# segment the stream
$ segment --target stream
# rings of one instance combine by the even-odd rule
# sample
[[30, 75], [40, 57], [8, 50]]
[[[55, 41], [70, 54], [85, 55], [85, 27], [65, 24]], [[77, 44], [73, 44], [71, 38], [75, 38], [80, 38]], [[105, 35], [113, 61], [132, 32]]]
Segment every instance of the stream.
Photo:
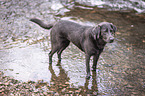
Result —
[[[43, 80], [50, 85], [50, 90], [57, 92], [61, 95], [65, 94], [64, 88], [70, 91], [83, 96], [90, 94], [89, 96], [95, 95], [102, 96], [143, 96], [145, 93], [145, 27], [145, 0], [139, 0], [137, 3], [136, 0], [116, 0], [118, 1], [110, 0], [96, 0], [87, 0], [91, 2], [87, 2], [86, 0], [60, 0], [62, 1], [56, 0], [24, 0], [1, 0], [0, 3], [0, 67], [0, 71], [4, 72], [4, 74], [22, 82], [34, 81]], [[53, 57], [53, 64], [49, 66], [48, 55], [51, 49], [50, 34], [50, 30], [46, 30], [33, 23], [29, 19], [34, 17], [38, 18], [42, 20], [46, 23], [50, 23], [55, 22], [61, 20], [67, 20], [75, 22], [84, 25], [94, 26], [99, 23], [104, 21], [111, 22], [117, 26], [117, 30], [114, 42], [106, 45], [104, 50], [99, 59], [96, 72], [91, 72], [92, 76], [88, 81], [86, 78], [85, 54], [72, 44], [62, 53], [62, 59], [61, 64], [57, 64], [57, 53]], [[92, 58], [90, 64], [92, 67]]]

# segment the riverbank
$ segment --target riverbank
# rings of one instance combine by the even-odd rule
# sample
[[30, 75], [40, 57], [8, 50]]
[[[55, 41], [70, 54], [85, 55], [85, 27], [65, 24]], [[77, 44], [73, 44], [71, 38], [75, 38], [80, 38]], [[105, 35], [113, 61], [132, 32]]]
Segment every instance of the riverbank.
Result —
[[[3, 72], [0, 72], [0, 96], [55, 96], [53, 95], [58, 96], [59, 94], [53, 90], [55, 90], [56, 89], [52, 90], [48, 89], [50, 88], [50, 85], [46, 82], [45, 82], [42, 80], [41, 80], [37, 82], [32, 81], [24, 82], [16, 80], [14, 78], [7, 76], [4, 75]], [[70, 91], [66, 92], [66, 94], [74, 96], [73, 95], [73, 91]], [[62, 90], [65, 91], [65, 89]], [[77, 92], [79, 92], [78, 90]], [[66, 85], [67, 87], [67, 84]]]
[[[81, 87], [79, 88], [71, 88], [69, 84], [69, 82], [62, 81], [58, 79], [58, 81], [56, 80], [52, 81], [50, 85], [48, 82], [44, 82], [43, 80], [40, 80], [36, 82], [32, 81], [25, 82], [19, 81], [11, 77], [7, 76], [5, 76], [3, 72], [0, 72], [0, 96], [82, 96], [89, 95], [87, 96], [97, 95], [98, 93], [95, 87], [93, 88], [95, 89], [91, 90]], [[66, 82], [63, 84], [58, 82]], [[88, 86], [88, 81], [86, 83]], [[94, 79], [95, 81], [95, 77], [93, 77]], [[96, 84], [95, 82], [95, 86], [97, 86]], [[58, 83], [54, 82], [57, 81]]]
[[23, 95], [28, 96], [33, 96], [31, 95], [36, 96], [36, 95], [38, 96], [42, 95], [45, 96], [43, 95], [47, 96], [49, 94], [54, 94], [48, 91], [47, 92], [42, 90], [42, 89], [36, 87], [40, 84], [43, 84], [47, 86], [47, 83], [41, 82], [42, 83], [38, 82], [37, 83], [32, 81], [24, 82], [19, 81], [14, 79], [14, 78], [7, 76], [4, 75], [3, 72], [0, 72], [0, 96], [25, 96]]

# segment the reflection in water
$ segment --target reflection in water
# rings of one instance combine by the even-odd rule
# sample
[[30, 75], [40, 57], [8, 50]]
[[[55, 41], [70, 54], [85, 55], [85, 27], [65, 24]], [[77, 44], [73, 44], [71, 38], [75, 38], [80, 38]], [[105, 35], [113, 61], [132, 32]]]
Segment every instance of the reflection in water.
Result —
[[66, 89], [63, 88], [68, 88], [69, 87], [69, 83], [67, 82], [69, 82], [69, 78], [65, 72], [65, 71], [61, 66], [59, 63], [58, 66], [60, 71], [58, 76], [56, 75], [52, 67], [52, 64], [50, 64], [49, 67], [50, 72], [52, 76], [51, 77], [51, 83], [54, 85], [50, 87], [50, 90], [57, 92], [60, 94], [62, 94], [63, 91], [64, 93]]
[[[92, 78], [90, 79], [92, 79], [91, 83], [92, 81], [92, 85], [91, 89], [88, 88], [89, 84], [89, 80], [87, 78], [86, 80], [85, 87], [84, 85], [86, 92], [87, 90], [87, 94], [91, 94], [96, 95], [98, 94], [98, 90], [96, 76], [96, 71], [92, 71]], [[85, 95], [85, 94], [84, 93], [84, 95]]]
[[69, 83], [70, 77], [69, 79], [68, 75], [62, 67], [60, 63], [58, 63], [57, 66], [58, 66], [60, 71], [58, 75], [55, 74], [55, 72], [52, 67], [53, 67], [51, 63], [49, 66], [49, 69], [52, 76], [51, 77], [51, 84], [49, 90], [53, 91], [54, 93], [52, 94], [58, 93], [56, 94], [62, 95], [66, 94], [81, 95], [85, 95], [89, 94], [92, 95], [96, 95], [98, 94], [98, 90], [96, 78], [96, 73], [94, 70], [92, 73], [92, 78], [91, 83], [92, 81], [92, 87], [90, 88], [88, 88], [90, 79], [89, 81], [87, 78], [86, 81], [84, 85], [85, 86], [81, 86], [77, 88], [75, 88], [71, 87], [71, 84]]

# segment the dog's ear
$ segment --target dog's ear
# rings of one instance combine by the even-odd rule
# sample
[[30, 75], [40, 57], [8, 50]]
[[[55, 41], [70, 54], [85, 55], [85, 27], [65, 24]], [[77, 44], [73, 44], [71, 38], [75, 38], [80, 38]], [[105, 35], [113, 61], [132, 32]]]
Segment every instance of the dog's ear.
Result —
[[98, 25], [94, 27], [92, 31], [93, 34], [92, 34], [95, 40], [96, 40], [96, 36], [97, 38], [98, 39], [99, 39], [100, 33], [100, 31], [101, 33], [100, 28], [102, 26]]
[[113, 27], [113, 31], [116, 32], [117, 31], [117, 27], [111, 23], [110, 22], [112, 29]]
[[100, 24], [99, 26], [98, 24], [97, 31], [97, 39], [99, 39], [101, 31], [100, 27], [101, 28]]

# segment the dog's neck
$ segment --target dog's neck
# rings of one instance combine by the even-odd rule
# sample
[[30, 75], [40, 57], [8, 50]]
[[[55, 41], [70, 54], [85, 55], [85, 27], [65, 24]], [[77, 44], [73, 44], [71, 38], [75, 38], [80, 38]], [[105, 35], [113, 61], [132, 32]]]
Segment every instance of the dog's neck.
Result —
[[93, 35], [92, 37], [91, 35], [91, 39], [94, 44], [95, 47], [96, 45], [96, 48], [100, 49], [104, 49], [104, 47], [106, 44], [106, 43], [102, 38], [102, 37], [94, 39]]
[[104, 40], [100, 38], [101, 39], [97, 39], [96, 42], [96, 44], [99, 49], [104, 49], [105, 44], [106, 46], [106, 42], [104, 42]]

